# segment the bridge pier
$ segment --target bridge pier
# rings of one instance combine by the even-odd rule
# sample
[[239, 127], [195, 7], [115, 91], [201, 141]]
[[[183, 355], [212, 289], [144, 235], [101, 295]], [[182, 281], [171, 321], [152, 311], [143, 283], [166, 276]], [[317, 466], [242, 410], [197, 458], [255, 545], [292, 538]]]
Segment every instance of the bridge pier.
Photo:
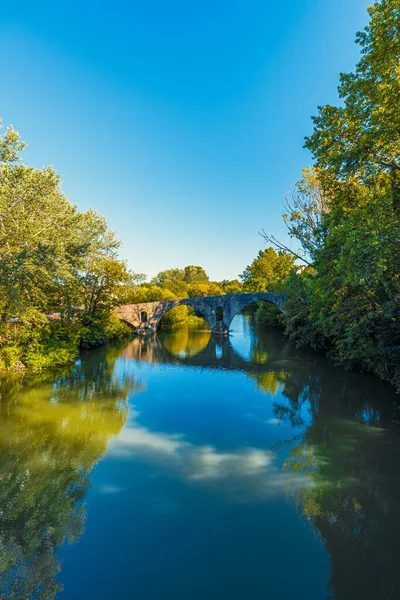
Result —
[[215, 326], [211, 330], [213, 334], [227, 336], [229, 335], [229, 328], [224, 322], [220, 321], [221, 322], [217, 322]]

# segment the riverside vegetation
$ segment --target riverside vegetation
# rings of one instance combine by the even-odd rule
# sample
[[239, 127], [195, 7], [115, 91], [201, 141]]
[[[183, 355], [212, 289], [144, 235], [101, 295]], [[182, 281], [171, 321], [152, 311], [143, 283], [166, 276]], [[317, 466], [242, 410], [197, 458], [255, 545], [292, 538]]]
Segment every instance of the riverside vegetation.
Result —
[[21, 164], [20, 155], [25, 145], [11, 126], [0, 139], [0, 309], [1, 318], [0, 341], [0, 369], [28, 367], [36, 370], [69, 362], [76, 357], [79, 347], [89, 347], [123, 335], [129, 329], [111, 314], [110, 308], [124, 293], [133, 278], [117, 255], [118, 243], [103, 217], [92, 210], [82, 213], [66, 199], [61, 190], [59, 177], [52, 167], [38, 169]]
[[[211, 282], [202, 267], [190, 266], [162, 271], [149, 284], [144, 276], [131, 273], [117, 255], [119, 244], [103, 217], [94, 211], [80, 212], [62, 194], [59, 175], [51, 168], [37, 169], [21, 164], [20, 154], [25, 145], [11, 127], [0, 139], [0, 369], [28, 367], [36, 370], [69, 362], [75, 358], [80, 347], [91, 347], [128, 334], [130, 330], [113, 315], [112, 308], [118, 304], [253, 291], [269, 291], [287, 294], [284, 318], [272, 306], [260, 305], [255, 316], [260, 323], [283, 326], [287, 335], [299, 346], [309, 345], [324, 351], [343, 367], [366, 369], [400, 388], [400, 41], [399, 36], [400, 0], [382, 0], [369, 8], [371, 19], [367, 28], [356, 36], [361, 48], [361, 58], [353, 74], [341, 74], [339, 90], [342, 106], [322, 106], [314, 119], [314, 132], [305, 142], [314, 159], [313, 167], [306, 168], [287, 200], [284, 218], [289, 234], [301, 247], [295, 251], [263, 231], [262, 236], [274, 246], [261, 251], [240, 277], [240, 281]], [[162, 320], [162, 326], [169, 327], [185, 322], [199, 324], [199, 318], [190, 308], [182, 306], [170, 311]]]
[[[25, 144], [13, 128], [9, 127], [0, 141], [0, 370], [21, 370], [26, 367], [33, 371], [60, 366], [74, 360], [80, 348], [90, 348], [130, 334], [130, 329], [113, 314], [112, 309], [119, 304], [226, 293], [242, 289], [240, 282], [211, 283], [203, 268], [194, 266], [162, 272], [149, 283], [145, 283], [145, 276], [132, 273], [118, 256], [120, 244], [102, 216], [93, 210], [81, 212], [65, 198], [61, 190], [60, 178], [53, 168], [36, 169], [22, 164], [21, 157]], [[186, 321], [198, 323], [199, 319], [185, 307], [180, 307], [166, 316], [162, 325], [167, 326]]]
[[[312, 152], [314, 167], [306, 169], [288, 201], [284, 218], [290, 235], [300, 243], [301, 249], [294, 254], [304, 262], [306, 268], [293, 270], [285, 283], [287, 302], [286, 333], [299, 344], [324, 349], [339, 364], [371, 371], [400, 388], [400, 79], [400, 0], [381, 0], [369, 8], [370, 22], [364, 31], [357, 34], [357, 42], [361, 48], [361, 58], [354, 72], [340, 75], [339, 95], [342, 101], [340, 106], [322, 106], [314, 120], [314, 131], [306, 141], [306, 147]], [[289, 250], [285, 245], [264, 233], [265, 238], [282, 250]]]

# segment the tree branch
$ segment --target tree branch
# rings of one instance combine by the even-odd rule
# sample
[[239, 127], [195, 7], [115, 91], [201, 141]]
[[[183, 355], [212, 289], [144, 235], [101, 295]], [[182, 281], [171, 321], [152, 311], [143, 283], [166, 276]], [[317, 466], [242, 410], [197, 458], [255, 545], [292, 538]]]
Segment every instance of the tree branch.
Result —
[[288, 252], [297, 258], [305, 263], [309, 266], [312, 266], [312, 263], [308, 261], [295, 252], [275, 238], [274, 236], [268, 236], [264, 229], [259, 232], [259, 233], [265, 240], [271, 243], [276, 247], [281, 250]]

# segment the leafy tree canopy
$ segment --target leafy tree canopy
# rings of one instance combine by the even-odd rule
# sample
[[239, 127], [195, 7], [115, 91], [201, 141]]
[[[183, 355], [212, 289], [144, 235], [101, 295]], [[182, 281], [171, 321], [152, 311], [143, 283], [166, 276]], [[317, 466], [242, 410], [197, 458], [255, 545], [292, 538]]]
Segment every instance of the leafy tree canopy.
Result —
[[271, 246], [265, 250], [260, 250], [257, 257], [254, 260], [245, 270], [241, 276], [243, 283], [243, 292], [280, 292], [283, 283], [288, 276], [293, 267], [295, 259], [292, 255], [280, 250], [277, 253]]
[[337, 107], [327, 105], [319, 108], [319, 113], [314, 119], [314, 132], [306, 141], [306, 147], [310, 149], [318, 165], [330, 176], [337, 180], [343, 181], [350, 177], [356, 176], [360, 182], [365, 183], [377, 178], [382, 178], [389, 182], [393, 194], [397, 202], [399, 201], [400, 169], [400, 42], [399, 32], [400, 12], [400, 0], [382, 0], [373, 4], [368, 10], [372, 20], [364, 31], [357, 34], [356, 42], [361, 46], [361, 58], [354, 73], [340, 75], [339, 95], [343, 100], [343, 106]]
[[205, 283], [209, 281], [209, 278], [205, 270], [200, 266], [186, 266], [184, 270], [184, 281], [189, 284], [194, 283]]

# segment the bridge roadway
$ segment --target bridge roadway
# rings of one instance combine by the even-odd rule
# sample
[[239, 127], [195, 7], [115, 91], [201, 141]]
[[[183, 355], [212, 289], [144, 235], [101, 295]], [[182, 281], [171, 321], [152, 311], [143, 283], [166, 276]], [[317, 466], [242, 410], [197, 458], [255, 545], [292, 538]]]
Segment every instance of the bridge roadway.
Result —
[[119, 317], [139, 331], [146, 331], [155, 332], [163, 316], [173, 308], [184, 305], [193, 308], [197, 313], [202, 315], [210, 324], [212, 331], [216, 333], [228, 333], [233, 318], [242, 310], [258, 301], [264, 301], [273, 304], [282, 312], [286, 297], [282, 295], [265, 292], [259, 293], [243, 293], [191, 298], [117, 306], [114, 311]]

